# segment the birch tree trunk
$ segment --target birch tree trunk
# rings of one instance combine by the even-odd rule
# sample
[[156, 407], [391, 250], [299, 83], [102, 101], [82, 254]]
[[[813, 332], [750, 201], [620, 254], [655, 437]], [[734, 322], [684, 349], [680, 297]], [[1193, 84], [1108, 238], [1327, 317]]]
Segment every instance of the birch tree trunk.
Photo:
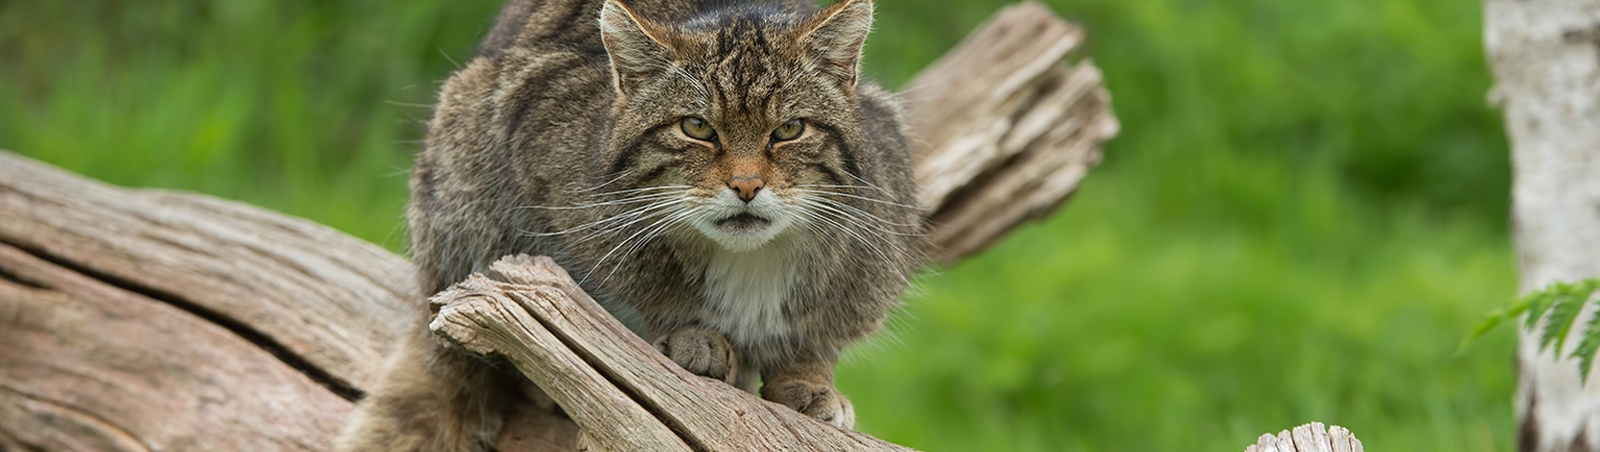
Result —
[[[1521, 274], [1521, 291], [1530, 291], [1558, 281], [1573, 281], [1600, 275], [1600, 0], [1486, 0], [1485, 46], [1497, 81], [1489, 100], [1502, 109], [1512, 144], [1514, 169], [1513, 226]], [[1600, 380], [1580, 383], [1577, 361], [1548, 350], [1540, 353], [1536, 334], [1521, 330], [1517, 355], [1519, 377], [1516, 404], [1520, 451], [1600, 451]], [[1583, 312], [1579, 322], [1595, 313]]]

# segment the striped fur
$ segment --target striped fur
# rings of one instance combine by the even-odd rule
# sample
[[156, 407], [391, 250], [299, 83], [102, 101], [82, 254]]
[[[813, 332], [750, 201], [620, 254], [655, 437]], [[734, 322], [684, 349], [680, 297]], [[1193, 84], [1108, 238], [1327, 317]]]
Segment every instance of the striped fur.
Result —
[[[832, 388], [832, 370], [840, 349], [878, 329], [919, 261], [923, 239], [900, 107], [888, 92], [857, 79], [860, 50], [871, 24], [871, 0], [846, 0], [818, 11], [809, 1], [515, 0], [505, 7], [478, 55], [445, 83], [411, 180], [412, 200], [407, 212], [413, 253], [423, 290], [436, 293], [508, 253], [548, 254], [572, 274], [587, 291], [691, 371], [723, 379], [741, 367], [763, 380], [762, 396], [848, 429], [854, 421], [849, 402]], [[426, 330], [427, 310], [419, 308], [417, 326], [387, 362], [383, 378], [357, 408], [336, 449], [347, 451], [482, 451], [496, 435], [500, 421], [522, 382], [506, 365], [440, 346]], [[716, 130], [715, 139], [695, 139], [681, 125], [686, 117], [700, 118]], [[746, 203], [730, 185], [738, 177], [758, 178], [763, 184]], [[774, 139], [773, 130], [791, 120], [803, 120], [804, 132], [789, 140]]]

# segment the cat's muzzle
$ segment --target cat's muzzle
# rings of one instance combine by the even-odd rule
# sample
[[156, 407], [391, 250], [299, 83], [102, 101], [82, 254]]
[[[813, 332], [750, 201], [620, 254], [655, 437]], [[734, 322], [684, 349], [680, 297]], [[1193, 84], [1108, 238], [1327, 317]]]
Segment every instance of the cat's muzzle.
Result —
[[767, 227], [772, 223], [766, 218], [746, 212], [730, 216], [715, 222], [718, 227], [736, 233], [757, 231]]
[[750, 251], [761, 247], [790, 227], [792, 216], [787, 206], [768, 190], [759, 191], [749, 203], [740, 199], [733, 190], [722, 190], [699, 208], [700, 214], [693, 222], [694, 226], [707, 237], [725, 249], [733, 251]]

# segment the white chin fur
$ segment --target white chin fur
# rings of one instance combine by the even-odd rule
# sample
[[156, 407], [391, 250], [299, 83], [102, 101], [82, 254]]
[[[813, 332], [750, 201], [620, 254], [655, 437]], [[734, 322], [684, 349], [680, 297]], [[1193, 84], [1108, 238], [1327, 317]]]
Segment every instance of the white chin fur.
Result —
[[[749, 203], [742, 202], [731, 189], [718, 191], [714, 199], [700, 207], [701, 213], [693, 222], [694, 227], [707, 237], [726, 250], [738, 252], [754, 250], [770, 242], [788, 227], [792, 221], [792, 216], [769, 191], [763, 190]], [[720, 221], [741, 213], [748, 213], [765, 219], [769, 222], [763, 227], [747, 230], [740, 230], [716, 224]]]

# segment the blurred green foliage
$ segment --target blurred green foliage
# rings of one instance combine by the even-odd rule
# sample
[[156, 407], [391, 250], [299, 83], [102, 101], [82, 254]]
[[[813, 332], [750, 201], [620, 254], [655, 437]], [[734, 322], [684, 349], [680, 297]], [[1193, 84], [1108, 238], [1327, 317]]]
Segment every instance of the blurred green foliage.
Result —
[[[1238, 451], [1260, 434], [1313, 420], [1351, 427], [1371, 450], [1511, 450], [1512, 337], [1497, 333], [1456, 357], [1456, 342], [1480, 315], [1514, 295], [1515, 272], [1506, 230], [1509, 181], [1507, 146], [1499, 118], [1483, 101], [1491, 82], [1480, 48], [1481, 5], [1461, 0], [1049, 0], [1050, 7], [1092, 30], [1086, 55], [1104, 70], [1124, 129], [1068, 208], [1047, 222], [1021, 230], [991, 252], [956, 267], [927, 274], [885, 335], [850, 352], [837, 377], [860, 413], [860, 430], [926, 450]], [[303, 216], [400, 250], [406, 174], [437, 86], [473, 49], [499, 7], [498, 1], [256, 0], [74, 1], [0, 1], [0, 146], [117, 184], [199, 190]], [[1007, 1], [878, 1], [879, 18], [865, 58], [867, 75], [897, 87]]]

